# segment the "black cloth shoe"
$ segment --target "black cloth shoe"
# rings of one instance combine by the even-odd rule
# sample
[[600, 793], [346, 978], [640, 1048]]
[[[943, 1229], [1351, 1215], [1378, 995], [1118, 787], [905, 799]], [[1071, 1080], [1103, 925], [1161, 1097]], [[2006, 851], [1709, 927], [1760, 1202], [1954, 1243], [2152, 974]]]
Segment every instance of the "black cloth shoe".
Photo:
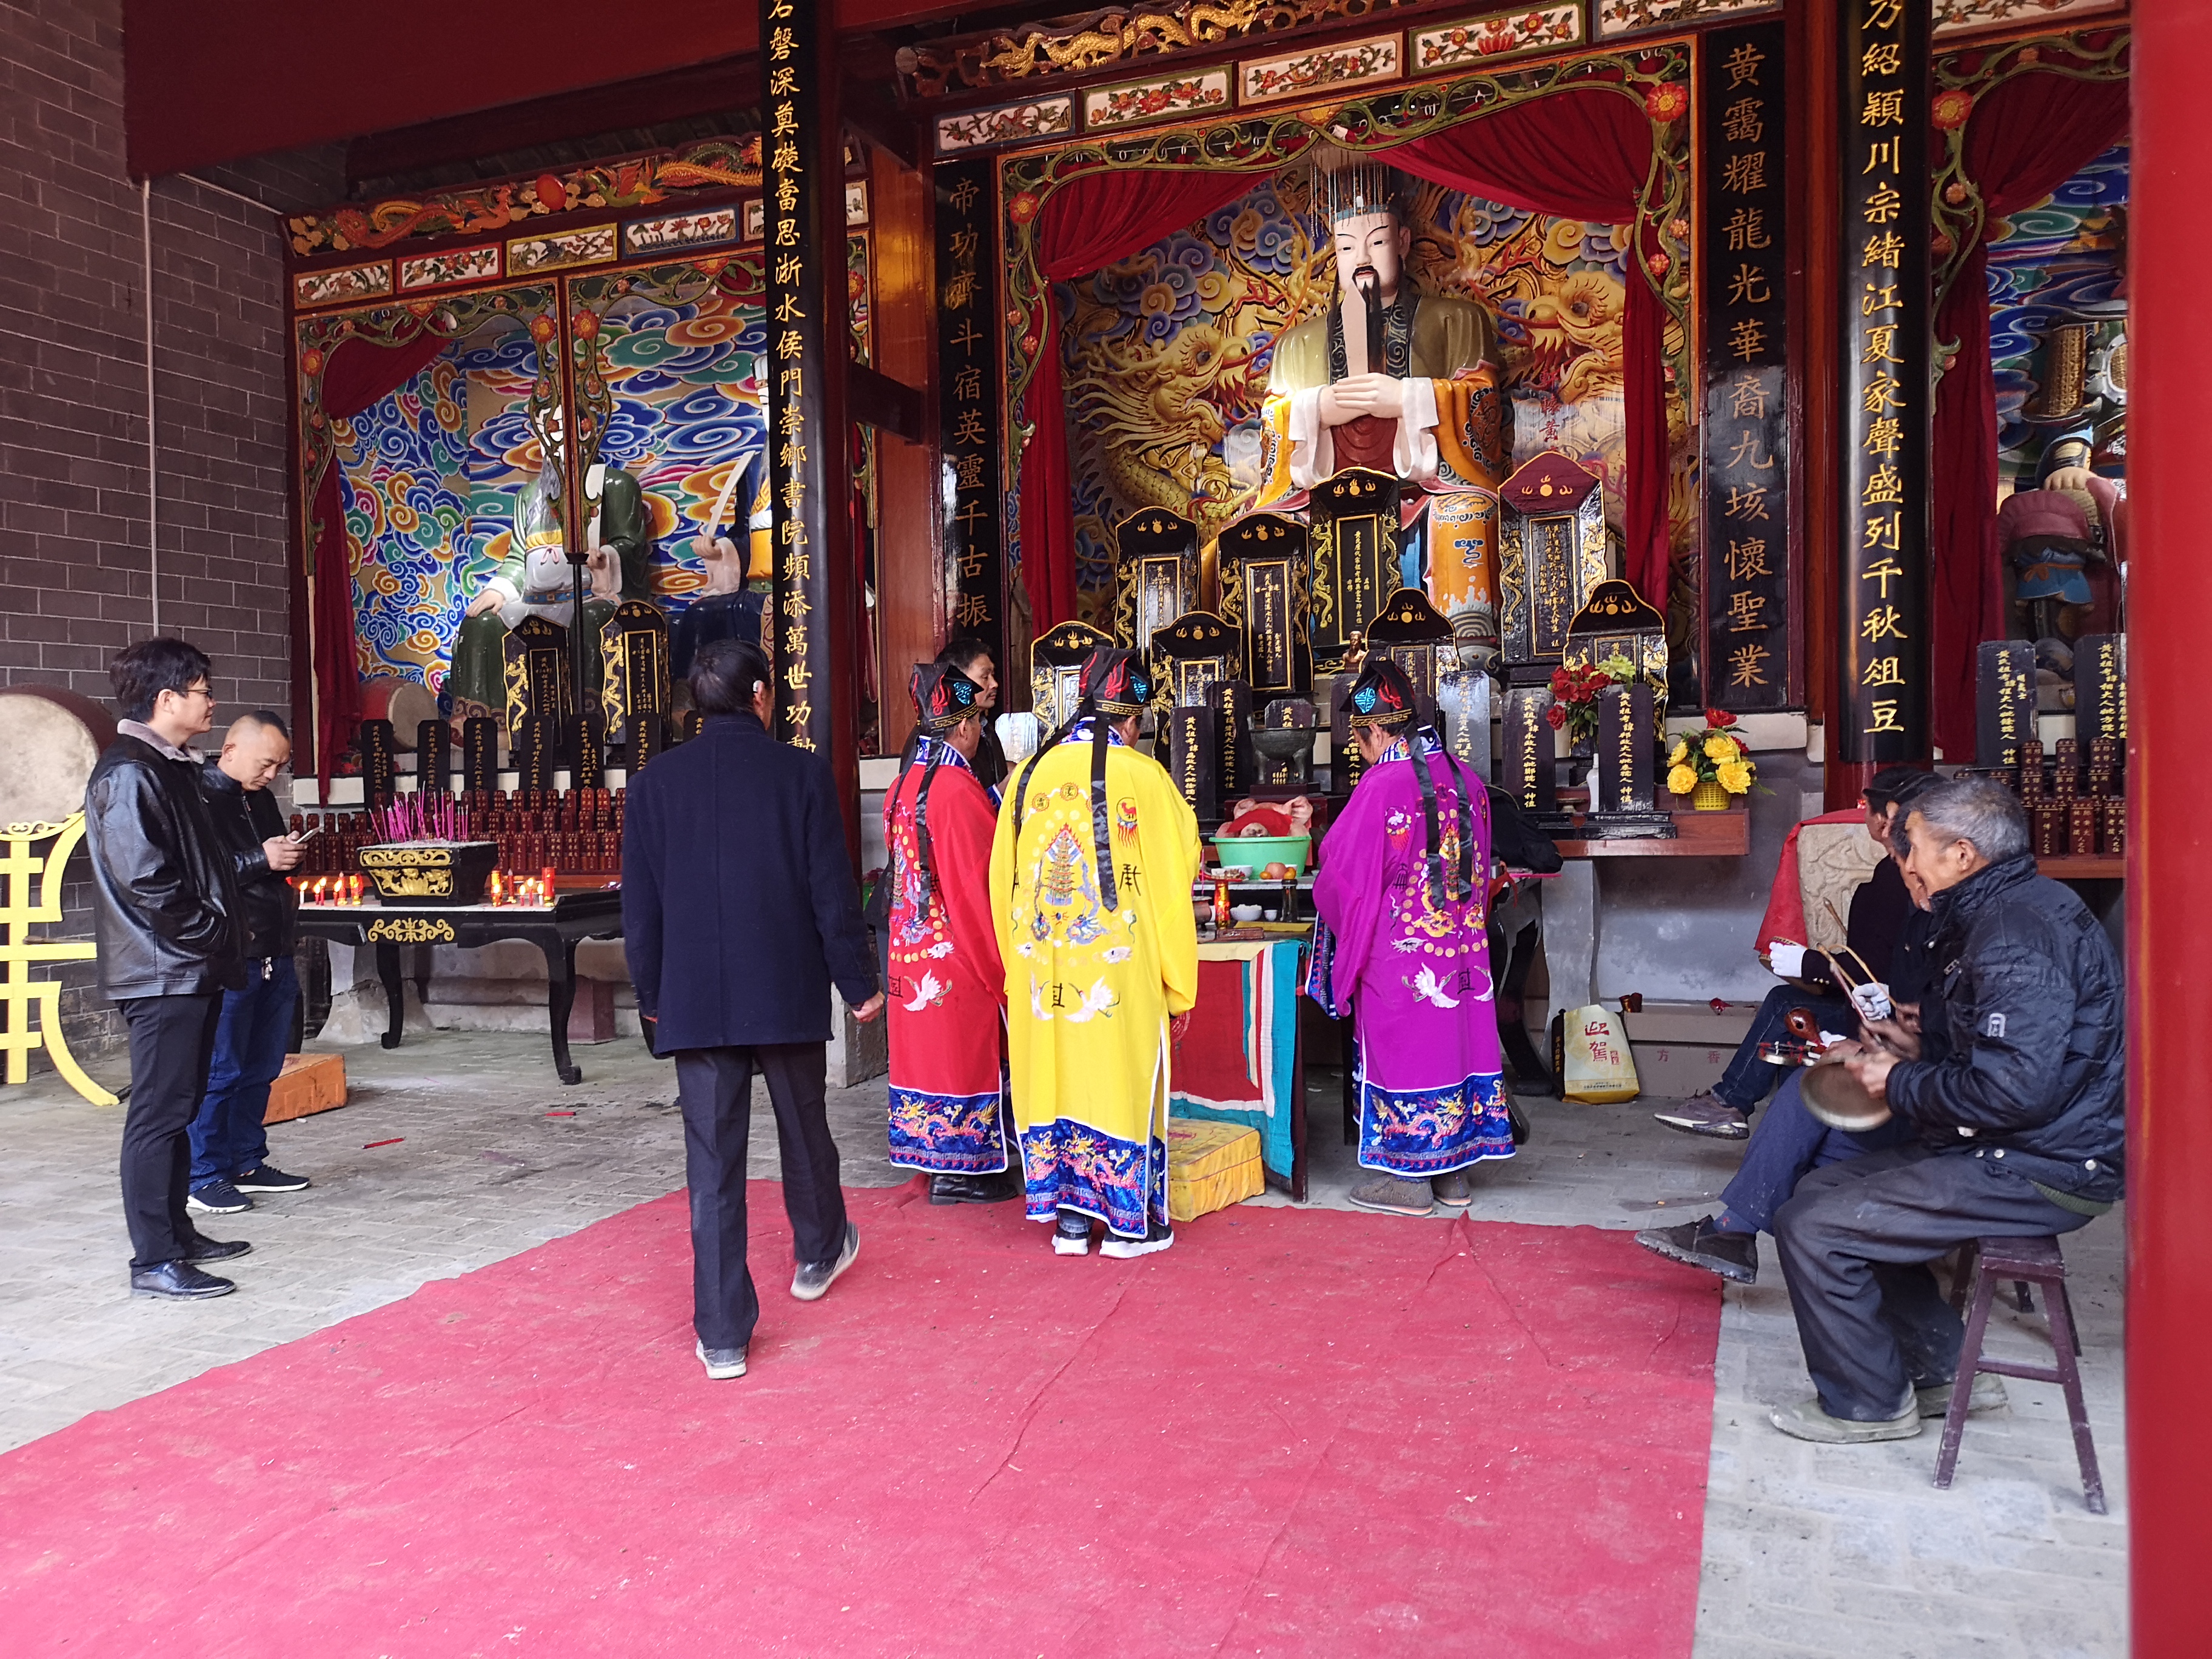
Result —
[[1710, 1217], [1671, 1227], [1642, 1231], [1636, 1234], [1637, 1243], [1668, 1259], [1704, 1268], [1733, 1282], [1749, 1285], [1756, 1281], [1758, 1254], [1755, 1234], [1721, 1231], [1715, 1224], [1715, 1218]]
[[801, 1263], [797, 1267], [790, 1293], [802, 1302], [819, 1299], [856, 1258], [859, 1247], [859, 1233], [856, 1224], [848, 1222], [843, 1245], [837, 1258], [832, 1262]]
[[252, 1201], [238, 1190], [231, 1182], [216, 1180], [192, 1189], [187, 1194], [187, 1206], [190, 1210], [207, 1214], [231, 1214], [252, 1209]]
[[189, 1248], [185, 1260], [190, 1263], [230, 1259], [247, 1254], [252, 1248], [250, 1243], [244, 1241], [222, 1242], [198, 1236]]
[[1021, 1188], [1012, 1171], [993, 1174], [949, 1173], [933, 1176], [929, 1201], [933, 1205], [1002, 1203], [1020, 1194]]
[[240, 1193], [272, 1193], [294, 1192], [307, 1188], [312, 1184], [308, 1177], [284, 1172], [271, 1166], [263, 1164], [235, 1177], [230, 1184]]
[[1100, 1249], [1102, 1256], [1116, 1259], [1132, 1259], [1165, 1250], [1174, 1244], [1175, 1236], [1171, 1227], [1152, 1218], [1148, 1220], [1146, 1235], [1140, 1238], [1124, 1237], [1109, 1231]]
[[230, 1294], [236, 1287], [233, 1280], [204, 1273], [183, 1261], [172, 1261], [131, 1273], [131, 1296], [182, 1299], [204, 1299]]

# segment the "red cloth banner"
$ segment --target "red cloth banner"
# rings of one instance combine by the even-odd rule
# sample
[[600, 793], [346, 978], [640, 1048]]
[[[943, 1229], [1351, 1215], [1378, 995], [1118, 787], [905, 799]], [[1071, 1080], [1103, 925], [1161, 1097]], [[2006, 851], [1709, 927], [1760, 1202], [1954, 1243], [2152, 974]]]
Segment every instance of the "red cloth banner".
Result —
[[[1996, 528], [1998, 434], [1990, 350], [1985, 243], [1978, 238], [1963, 260], [1936, 320], [1935, 338], [1958, 342], [1959, 352], [1938, 384], [1934, 408], [1930, 463], [1933, 489], [1931, 596], [1934, 743], [1952, 762], [1969, 759], [1974, 750], [1976, 645], [2009, 635]], [[1964, 168], [1982, 191], [1987, 222], [2025, 208], [2051, 191], [2127, 133], [2129, 112], [2127, 84], [2039, 71], [2020, 75], [1999, 83], [1977, 103], [1966, 130]]]
[[[1039, 272], [1048, 284], [1087, 276], [1141, 249], [1243, 194], [1255, 180], [1255, 173], [1177, 170], [1099, 171], [1074, 179], [1048, 196], [1037, 216], [1036, 247]], [[1022, 570], [1036, 635], [1078, 616], [1075, 541], [1056, 301], [1048, 287], [1042, 304], [1042, 333], [1025, 405], [1034, 429], [1020, 468]]]
[[[316, 700], [314, 769], [326, 787], [334, 758], [353, 740], [361, 716], [361, 684], [352, 579], [349, 563], [338, 461], [332, 453], [313, 489], [315, 538], [309, 561]], [[386, 348], [356, 337], [330, 350], [320, 388], [320, 407], [326, 423], [352, 419], [406, 382], [449, 343], [444, 337], [426, 331], [403, 343]]]

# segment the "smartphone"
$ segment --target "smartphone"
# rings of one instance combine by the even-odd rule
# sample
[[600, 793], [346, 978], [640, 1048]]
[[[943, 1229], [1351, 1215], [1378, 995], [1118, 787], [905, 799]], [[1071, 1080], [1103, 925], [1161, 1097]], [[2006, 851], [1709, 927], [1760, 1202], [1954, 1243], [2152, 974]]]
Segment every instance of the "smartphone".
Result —
[[288, 837], [295, 845], [302, 844], [321, 833], [320, 826], [313, 826], [298, 832], [292, 832]]

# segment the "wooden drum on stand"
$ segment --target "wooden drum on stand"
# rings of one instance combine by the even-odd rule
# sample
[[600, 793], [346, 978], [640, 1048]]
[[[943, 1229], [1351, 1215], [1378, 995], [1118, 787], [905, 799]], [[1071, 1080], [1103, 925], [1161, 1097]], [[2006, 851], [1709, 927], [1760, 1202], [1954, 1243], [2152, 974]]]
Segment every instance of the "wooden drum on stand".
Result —
[[420, 683], [392, 677], [379, 677], [362, 683], [362, 720], [387, 720], [392, 723], [397, 750], [410, 752], [416, 749], [419, 724], [440, 719], [436, 696]]

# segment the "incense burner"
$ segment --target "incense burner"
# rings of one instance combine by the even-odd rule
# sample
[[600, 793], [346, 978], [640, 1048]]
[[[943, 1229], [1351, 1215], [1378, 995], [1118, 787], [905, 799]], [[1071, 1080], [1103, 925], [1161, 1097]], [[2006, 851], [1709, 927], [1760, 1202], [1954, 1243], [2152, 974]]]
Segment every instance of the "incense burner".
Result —
[[486, 883], [498, 860], [498, 843], [489, 841], [415, 840], [371, 844], [360, 849], [360, 864], [374, 883], [380, 898], [386, 902], [441, 906], [474, 905], [483, 902]]

